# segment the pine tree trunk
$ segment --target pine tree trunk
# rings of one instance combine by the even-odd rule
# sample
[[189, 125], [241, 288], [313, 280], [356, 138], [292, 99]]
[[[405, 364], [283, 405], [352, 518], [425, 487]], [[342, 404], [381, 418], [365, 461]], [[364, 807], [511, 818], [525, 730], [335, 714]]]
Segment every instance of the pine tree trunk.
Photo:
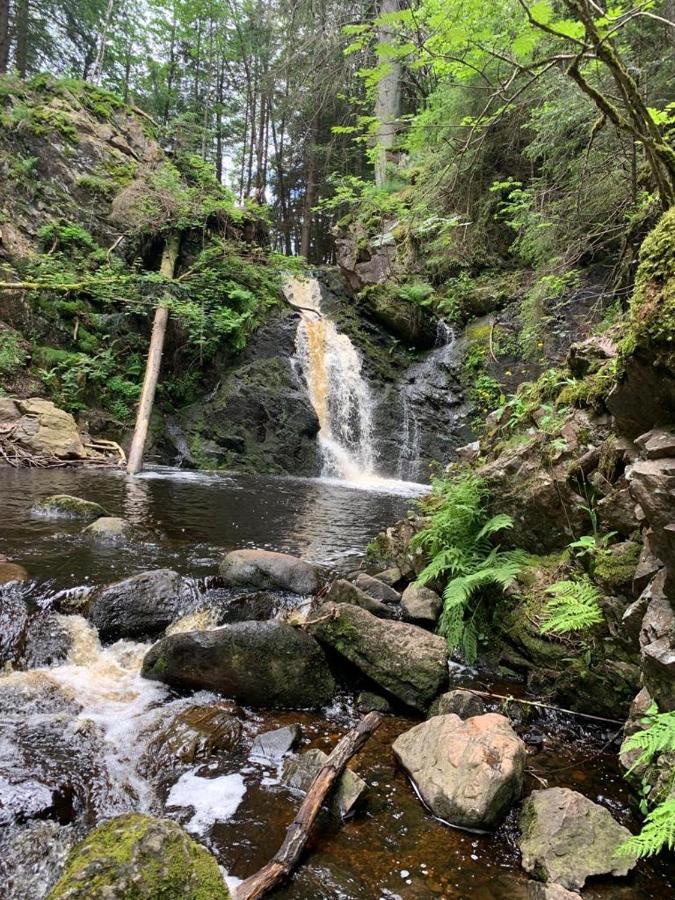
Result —
[[[401, 68], [398, 62], [383, 55], [378, 62], [387, 64], [388, 70], [378, 83], [374, 114], [378, 122], [376, 136], [375, 181], [379, 187], [386, 182], [387, 164], [394, 149], [400, 111], [400, 86]], [[378, 43], [384, 46], [393, 44], [394, 32], [390, 26], [384, 25], [378, 29]], [[381, 15], [398, 12], [400, 7], [399, 0], [381, 0], [379, 11]]]
[[27, 68], [28, 46], [29, 8], [29, 0], [18, 0], [16, 8], [15, 24], [16, 38], [15, 63], [17, 71], [22, 78], [26, 77]]
[[[127, 472], [131, 475], [135, 475], [142, 469], [145, 446], [161, 364], [164, 342], [169, 315], [169, 309], [164, 306], [158, 306], [155, 312], [143, 386], [138, 408], [136, 422], [127, 464]], [[180, 242], [178, 234], [172, 234], [166, 239], [161, 264], [160, 272], [166, 278], [173, 278]]]
[[9, 53], [9, 0], [0, 0], [0, 75], [7, 72]]

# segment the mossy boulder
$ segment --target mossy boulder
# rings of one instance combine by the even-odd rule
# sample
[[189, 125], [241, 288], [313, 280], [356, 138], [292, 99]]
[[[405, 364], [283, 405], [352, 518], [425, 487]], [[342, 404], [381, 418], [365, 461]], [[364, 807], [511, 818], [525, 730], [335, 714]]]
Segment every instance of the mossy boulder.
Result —
[[33, 513], [50, 517], [75, 519], [91, 521], [108, 515], [107, 511], [98, 503], [67, 494], [59, 494], [50, 496], [33, 505]]
[[175, 822], [134, 813], [117, 817], [98, 827], [72, 850], [62, 876], [49, 894], [49, 900], [229, 900], [230, 896], [215, 859], [208, 851], [193, 840]]

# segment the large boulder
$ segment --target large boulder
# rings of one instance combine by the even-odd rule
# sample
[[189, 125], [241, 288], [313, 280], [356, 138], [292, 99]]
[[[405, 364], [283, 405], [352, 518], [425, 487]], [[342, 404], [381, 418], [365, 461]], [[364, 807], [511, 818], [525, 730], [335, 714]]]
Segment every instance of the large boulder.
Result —
[[238, 746], [242, 730], [241, 723], [227, 704], [211, 703], [207, 705], [194, 705], [178, 713], [153, 735], [144, 757], [144, 767], [155, 774], [168, 770], [170, 772], [180, 765], [194, 765], [209, 761], [214, 757], [221, 758], [233, 752]]
[[136, 638], [157, 635], [163, 631], [190, 606], [193, 600], [183, 578], [177, 572], [167, 569], [159, 569], [138, 574], [96, 590], [90, 600], [88, 618], [97, 627], [102, 640], [116, 640], [122, 638]]
[[377, 600], [387, 603], [396, 603], [400, 602], [401, 596], [390, 584], [378, 577], [374, 577], [366, 573], [359, 573], [354, 582], [355, 586], [365, 593]]
[[618, 849], [631, 835], [628, 829], [616, 822], [609, 811], [575, 791], [565, 788], [550, 788], [534, 791], [524, 803], [519, 822], [521, 833], [519, 844], [524, 869], [544, 881], [557, 883], [568, 889], [579, 891], [589, 877], [599, 875], [625, 876], [635, 865], [635, 858], [619, 854]]
[[377, 684], [408, 705], [424, 711], [447, 682], [447, 645], [444, 639], [411, 624], [383, 620], [354, 605], [326, 603], [320, 607], [315, 616], [308, 624], [312, 634], [352, 663]]
[[492, 828], [501, 820], [512, 803], [521, 796], [527, 749], [504, 716], [489, 713], [463, 721], [454, 714], [433, 717], [399, 736], [393, 746], [395, 756], [411, 777], [421, 797], [434, 814], [453, 825], [471, 828]]
[[0, 585], [8, 584], [14, 582], [28, 580], [29, 576], [27, 570], [22, 566], [11, 562], [0, 556]]
[[281, 622], [245, 622], [207, 631], [196, 631], [168, 636], [156, 643], [145, 656], [142, 672], [144, 677], [162, 681], [175, 687], [205, 688], [217, 691], [244, 703], [260, 707], [278, 708], [321, 707], [333, 698], [335, 683], [328, 667], [325, 655], [318, 643], [309, 635]]
[[321, 585], [318, 569], [311, 564], [299, 558], [287, 554], [257, 549], [242, 549], [229, 552], [220, 563], [219, 571], [227, 586], [238, 587], [244, 586], [262, 589], [281, 589], [304, 595], [316, 593]]
[[32, 510], [36, 514], [50, 517], [75, 519], [91, 521], [108, 515], [105, 509], [98, 503], [67, 494], [58, 494], [47, 497], [33, 505]]
[[172, 821], [136, 813], [115, 817], [97, 828], [72, 850], [63, 873], [49, 895], [49, 900], [206, 900], [227, 900], [230, 896], [215, 858], [203, 847], [187, 835], [179, 825]]
[[59, 459], [81, 459], [86, 457], [86, 451], [73, 416], [55, 406], [53, 402], [37, 398], [18, 400], [0, 398], [0, 422], [6, 425], [12, 425], [11, 440], [30, 453], [36, 456], [55, 457]]

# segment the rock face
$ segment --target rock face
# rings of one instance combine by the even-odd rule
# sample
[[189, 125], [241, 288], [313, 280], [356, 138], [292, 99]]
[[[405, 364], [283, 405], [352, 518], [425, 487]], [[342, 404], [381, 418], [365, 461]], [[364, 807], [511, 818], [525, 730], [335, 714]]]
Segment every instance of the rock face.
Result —
[[68, 859], [65, 871], [49, 895], [49, 900], [205, 900], [227, 900], [231, 896], [225, 885], [215, 858], [203, 847], [190, 838], [175, 822], [135, 813], [117, 817], [98, 827], [73, 849]]
[[[305, 752], [296, 759], [290, 759], [285, 762], [282, 775], [282, 783], [288, 787], [304, 793], [308, 791], [314, 779], [328, 758], [327, 754], [317, 748]], [[346, 818], [354, 809], [358, 802], [367, 790], [367, 784], [362, 778], [350, 769], [346, 768], [338, 780], [337, 784], [333, 791], [331, 805], [332, 811], [341, 818]]]
[[161, 569], [142, 573], [104, 587], [95, 591], [90, 601], [88, 618], [98, 628], [101, 640], [116, 640], [123, 637], [133, 638], [157, 635], [170, 625], [181, 613], [185, 612], [190, 602], [183, 578], [173, 570]]
[[441, 597], [434, 591], [424, 586], [413, 583], [407, 587], [403, 593], [401, 600], [402, 611], [405, 619], [433, 625], [437, 620], [443, 605]]
[[513, 802], [519, 798], [522, 788], [526, 751], [524, 743], [518, 738], [506, 717], [495, 714], [486, 714], [463, 721], [455, 714], [432, 717], [399, 736], [393, 746], [395, 756], [410, 775], [424, 801], [434, 814], [454, 825], [471, 828], [492, 828], [499, 822]]
[[40, 515], [61, 518], [67, 518], [85, 520], [94, 520], [108, 515], [105, 509], [98, 503], [67, 494], [50, 495], [33, 506], [33, 512]]
[[635, 866], [635, 859], [617, 854], [619, 846], [631, 836], [629, 831], [614, 820], [609, 811], [576, 792], [565, 788], [550, 788], [534, 791], [526, 800], [519, 819], [521, 834], [519, 842], [523, 868], [544, 881], [557, 883], [570, 890], [580, 890], [590, 876], [609, 874], [624, 876]]
[[162, 681], [178, 687], [205, 688], [220, 692], [241, 702], [255, 706], [274, 708], [319, 707], [329, 702], [335, 692], [335, 684], [322, 649], [312, 637], [281, 622], [245, 622], [204, 632], [196, 631], [166, 637], [153, 646], [144, 659], [142, 673], [144, 677]]
[[55, 457], [59, 459], [81, 459], [86, 457], [86, 451], [73, 416], [55, 406], [53, 402], [37, 398], [14, 400], [0, 398], [0, 424], [14, 426], [10, 438], [23, 449], [36, 456]]
[[242, 549], [229, 552], [220, 563], [219, 571], [227, 586], [238, 587], [244, 586], [262, 589], [280, 589], [303, 595], [316, 593], [320, 586], [319, 573], [315, 567], [303, 560], [286, 554], [256, 549]]
[[410, 624], [382, 620], [358, 607], [346, 604], [325, 603], [316, 613], [316, 623], [310, 626], [311, 632], [321, 641], [354, 664], [365, 674], [383, 688], [408, 705], [424, 711], [447, 682], [447, 646], [444, 639]]

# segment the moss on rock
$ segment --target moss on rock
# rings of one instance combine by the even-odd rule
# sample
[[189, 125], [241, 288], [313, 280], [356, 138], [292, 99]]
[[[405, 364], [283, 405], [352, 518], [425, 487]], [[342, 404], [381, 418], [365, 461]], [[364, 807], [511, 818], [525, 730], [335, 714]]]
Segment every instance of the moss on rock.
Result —
[[61, 494], [50, 496], [34, 505], [33, 510], [37, 514], [56, 517], [92, 520], [109, 515], [105, 509], [98, 503], [80, 498], [72, 495]]
[[193, 840], [175, 822], [135, 813], [117, 817], [97, 828], [73, 849], [61, 877], [49, 895], [49, 900], [229, 900], [230, 894], [224, 883], [216, 860], [208, 851]]

